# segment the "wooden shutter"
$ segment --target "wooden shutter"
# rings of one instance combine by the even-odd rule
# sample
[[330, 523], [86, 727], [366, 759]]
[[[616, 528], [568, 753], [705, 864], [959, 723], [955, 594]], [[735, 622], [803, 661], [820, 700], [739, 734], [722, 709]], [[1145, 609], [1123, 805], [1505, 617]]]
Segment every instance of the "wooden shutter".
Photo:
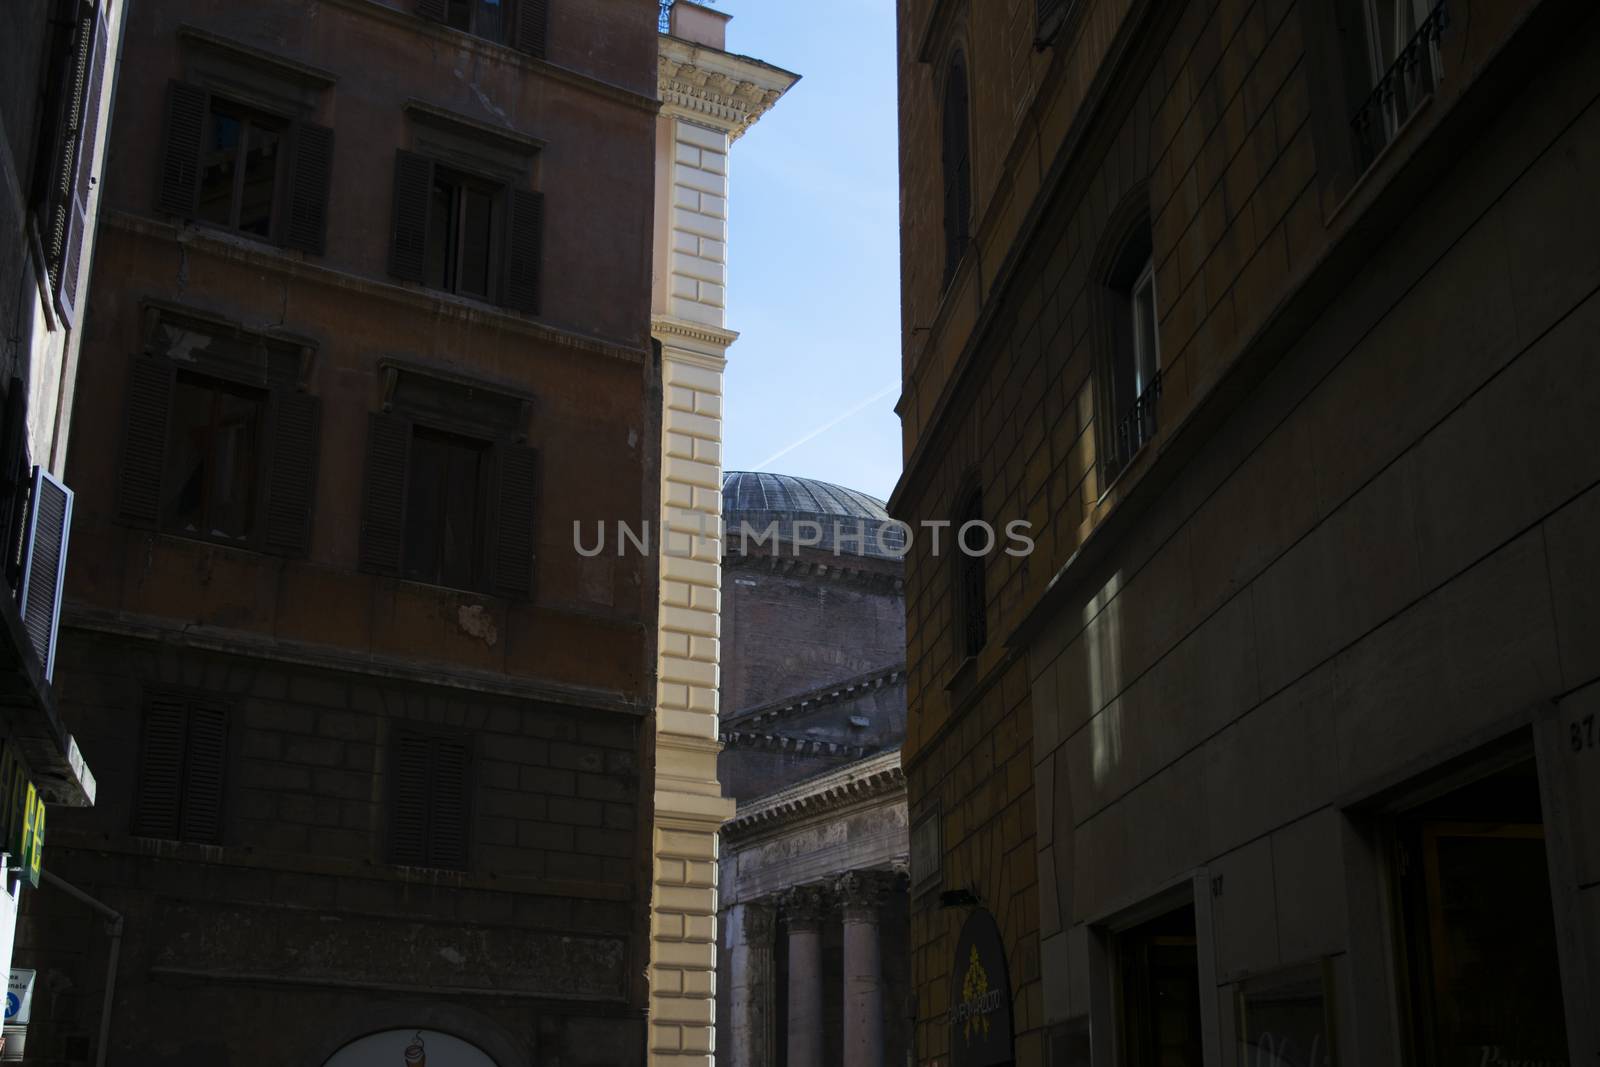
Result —
[[506, 306], [531, 315], [539, 315], [542, 272], [543, 193], [525, 190], [510, 190], [505, 284], [503, 288]]
[[433, 160], [405, 150], [397, 150], [395, 171], [390, 271], [397, 278], [420, 283], [425, 280], [428, 219], [434, 168]]
[[308, 552], [318, 466], [320, 431], [320, 400], [316, 397], [281, 389], [273, 395], [264, 546], [270, 551], [304, 557]]
[[361, 531], [360, 557], [362, 569], [384, 574], [396, 574], [400, 572], [404, 537], [405, 500], [411, 429], [409, 421], [401, 417], [385, 413], [373, 413], [370, 417]]
[[92, 190], [93, 168], [97, 144], [102, 79], [106, 54], [106, 31], [103, 10], [87, 10], [80, 24], [65, 101], [62, 148], [52, 206], [50, 272], [56, 304], [69, 327], [77, 321], [83, 248], [87, 235], [88, 202]]
[[419, 866], [428, 863], [427, 849], [430, 808], [430, 746], [428, 738], [415, 735], [399, 735], [393, 746], [390, 835], [390, 859], [394, 864]]
[[72, 514], [73, 493], [41, 467], [36, 467], [33, 474], [30, 503], [29, 533], [25, 541], [21, 586], [19, 595], [21, 619], [47, 679], [52, 681], [61, 599]]
[[141, 741], [139, 775], [133, 829], [134, 835], [176, 840], [179, 836], [187, 710], [184, 700], [168, 697], [154, 697], [147, 702]]
[[293, 144], [287, 203], [287, 217], [283, 241], [284, 246], [319, 255], [325, 254], [326, 220], [330, 185], [333, 148], [333, 132], [330, 128], [307, 122], [295, 122], [291, 135]]
[[192, 702], [189, 709], [184, 766], [180, 836], [182, 840], [216, 844], [221, 841], [225, 776], [227, 723], [224, 707], [204, 702]]
[[173, 380], [173, 365], [164, 358], [147, 355], [135, 355], [130, 362], [124, 417], [125, 423], [119, 482], [119, 513], [124, 522], [149, 527], [159, 525], [161, 498]]
[[537, 484], [537, 451], [524, 445], [502, 444], [497, 446], [495, 516], [492, 532], [492, 562], [495, 593], [525, 599], [531, 592], [533, 566]]
[[469, 777], [469, 754], [466, 742], [446, 739], [434, 739], [432, 747], [431, 805], [428, 840], [428, 864], [433, 867], [462, 870], [467, 866], [467, 844]]
[[166, 139], [157, 208], [162, 212], [186, 218], [196, 215], [202, 145], [209, 107], [208, 93], [200, 87], [173, 80], [169, 84], [166, 117]]
[[417, 0], [416, 11], [419, 16], [435, 21], [444, 22], [447, 17], [447, 0]]
[[514, 45], [517, 49], [534, 56], [542, 58], [546, 55], [548, 18], [548, 0], [517, 0]]

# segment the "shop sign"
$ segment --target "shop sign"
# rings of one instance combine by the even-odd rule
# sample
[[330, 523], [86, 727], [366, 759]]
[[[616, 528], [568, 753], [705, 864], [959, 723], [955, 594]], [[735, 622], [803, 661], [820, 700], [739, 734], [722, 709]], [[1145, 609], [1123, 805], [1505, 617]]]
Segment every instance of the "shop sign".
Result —
[[1012, 1006], [1008, 970], [1000, 931], [992, 915], [980, 907], [969, 914], [958, 939], [951, 975], [952, 1000], [950, 1012], [950, 1067], [999, 1067], [1013, 1062]]

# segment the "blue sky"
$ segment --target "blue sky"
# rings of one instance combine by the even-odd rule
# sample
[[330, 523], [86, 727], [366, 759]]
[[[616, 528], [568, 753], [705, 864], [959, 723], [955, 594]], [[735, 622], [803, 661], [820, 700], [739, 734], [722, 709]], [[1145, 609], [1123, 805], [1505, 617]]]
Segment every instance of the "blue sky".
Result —
[[742, 335], [730, 352], [725, 399], [725, 469], [764, 469], [834, 482], [886, 499], [902, 469], [899, 423], [892, 409], [899, 393], [898, 188], [893, 4], [879, 0], [719, 0], [715, 8], [731, 15], [727, 48], [799, 73], [803, 79], [733, 147], [730, 168], [728, 325]]

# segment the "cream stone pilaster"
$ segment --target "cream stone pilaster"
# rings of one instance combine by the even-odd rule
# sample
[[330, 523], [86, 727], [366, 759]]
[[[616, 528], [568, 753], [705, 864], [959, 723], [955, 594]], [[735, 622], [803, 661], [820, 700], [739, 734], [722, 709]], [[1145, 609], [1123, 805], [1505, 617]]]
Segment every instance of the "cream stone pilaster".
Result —
[[714, 1050], [718, 832], [735, 810], [717, 780], [721, 553], [722, 389], [726, 352], [738, 335], [725, 328], [728, 146], [796, 80], [794, 75], [704, 44], [664, 34], [660, 39], [659, 88], [663, 104], [658, 126], [652, 332], [661, 349], [663, 391], [654, 856], [651, 917], [649, 1062], [657, 1067], [711, 1067]]

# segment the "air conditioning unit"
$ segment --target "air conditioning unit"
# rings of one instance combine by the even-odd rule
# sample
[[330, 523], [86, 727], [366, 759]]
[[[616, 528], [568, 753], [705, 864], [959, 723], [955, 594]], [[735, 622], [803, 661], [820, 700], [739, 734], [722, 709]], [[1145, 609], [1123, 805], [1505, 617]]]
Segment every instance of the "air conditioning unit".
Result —
[[20, 616], [48, 681], [52, 681], [73, 501], [73, 492], [42, 468], [35, 465], [31, 477], [26, 530], [22, 547], [22, 574], [19, 592]]

